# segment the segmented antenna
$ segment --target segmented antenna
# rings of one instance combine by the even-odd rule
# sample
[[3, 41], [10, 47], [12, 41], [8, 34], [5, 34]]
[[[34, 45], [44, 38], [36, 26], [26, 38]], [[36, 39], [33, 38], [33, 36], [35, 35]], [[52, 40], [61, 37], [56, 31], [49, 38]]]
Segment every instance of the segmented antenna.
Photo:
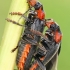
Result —
[[16, 24], [20, 26], [24, 26], [15, 21], [8, 18], [4, 19], [8, 21], [9, 22], [13, 22], [11, 23]]
[[31, 32], [36, 35], [43, 37], [46, 41], [50, 42], [48, 39], [48, 37], [47, 39], [45, 35], [44, 35], [39, 31], [34, 30], [30, 29]]
[[30, 8], [23, 14], [21, 16], [18, 21], [19, 23], [19, 21], [23, 16], [25, 19], [24, 15], [30, 10], [31, 10], [32, 7], [28, 7]]
[[15, 15], [20, 15], [21, 17], [22, 13], [20, 12], [12, 12], [8, 14]]

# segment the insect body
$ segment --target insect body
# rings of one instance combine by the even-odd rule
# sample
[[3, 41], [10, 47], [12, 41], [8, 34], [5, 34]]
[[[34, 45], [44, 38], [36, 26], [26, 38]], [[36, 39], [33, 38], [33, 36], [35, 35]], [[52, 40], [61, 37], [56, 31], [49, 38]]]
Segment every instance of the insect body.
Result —
[[[35, 15], [31, 13], [29, 13], [29, 15], [27, 19], [29, 20], [25, 22], [25, 29], [23, 34], [19, 42], [17, 47], [12, 50], [13, 53], [18, 47], [18, 52], [16, 60], [16, 63], [19, 70], [36, 70], [40, 69], [41, 67], [42, 70], [46, 70], [45, 66], [43, 66], [45, 65], [51, 60], [58, 51], [59, 48], [58, 44], [56, 48], [56, 46], [53, 46], [51, 47], [51, 45], [49, 46], [48, 43], [51, 41], [48, 41], [48, 40], [42, 33], [42, 32], [44, 28], [44, 20], [42, 24], [39, 22], [39, 19], [35, 18]], [[48, 54], [44, 57], [43, 58], [44, 54], [41, 54], [44, 52], [40, 53], [42, 52], [38, 53], [37, 54], [39, 55], [36, 55], [36, 50], [38, 47], [37, 48], [38, 44], [40, 47], [39, 42], [40, 44], [40, 39], [41, 35], [44, 39], [45, 40], [48, 42], [46, 42], [49, 47], [50, 47], [52, 48], [51, 50], [46, 53]], [[9, 22], [11, 22], [20, 26], [24, 26], [16, 22], [9, 19], [5, 19]], [[35, 62], [32, 62], [32, 59], [35, 58]], [[44, 65], [42, 64], [44, 63]], [[40, 68], [39, 67], [40, 65]]]
[[[52, 41], [48, 40], [49, 39], [45, 37], [42, 33], [44, 29], [45, 25], [45, 14], [43, 10], [43, 6], [38, 2], [35, 1], [37, 0], [29, 0], [29, 5], [33, 6], [35, 9], [36, 10], [31, 10], [31, 9], [27, 11], [30, 11], [28, 15], [28, 17], [24, 16], [25, 15], [19, 12], [12, 12], [9, 14], [13, 15], [17, 15], [21, 16], [19, 19], [22, 17], [24, 17], [26, 21], [25, 22], [25, 28], [21, 38], [16, 48], [15, 48], [11, 51], [14, 52], [18, 47], [18, 54], [17, 52], [16, 62], [18, 69], [19, 70], [39, 70], [41, 68], [42, 70], [46, 70], [46, 67], [45, 67], [47, 64], [53, 57], [57, 52], [59, 48], [58, 44], [57, 46], [50, 45], [50, 41], [52, 45]], [[46, 48], [44, 49], [46, 50], [46, 52], [41, 49], [40, 49], [39, 45], [40, 46], [39, 44], [41, 39], [41, 35], [43, 37], [46, 42], [46, 45], [47, 46], [44, 47], [49, 46], [47, 47], [51, 47], [51, 49], [47, 49], [49, 50], [48, 52], [47, 50]], [[11, 22], [20, 26], [24, 26], [20, 24], [19, 23], [14, 21], [15, 20], [5, 19], [9, 22]], [[58, 35], [59, 37], [61, 36], [59, 35]], [[58, 43], [60, 40], [59, 38], [59, 40]], [[58, 38], [57, 36], [56, 38]], [[48, 25], [49, 27], [49, 24]]]
[[[17, 47], [12, 50], [13, 53], [18, 47], [18, 51], [16, 61], [17, 66], [19, 70], [28, 70], [30, 66], [30, 64], [32, 60], [33, 56], [36, 51], [36, 49], [41, 37], [40, 36], [35, 34], [31, 32], [31, 30], [35, 30], [38, 31], [43, 32], [44, 26], [44, 21], [42, 21], [34, 16], [36, 16], [36, 13], [35, 12], [30, 10], [30, 14], [29, 12], [28, 17], [23, 17], [28, 20], [25, 22], [25, 27], [24, 32], [19, 42]], [[5, 19], [9, 22], [11, 22], [20, 26], [24, 26], [20, 24], [19, 23], [9, 19]], [[19, 13], [15, 12], [12, 12], [9, 14], [14, 15], [22, 15], [22, 14], [18, 12]]]

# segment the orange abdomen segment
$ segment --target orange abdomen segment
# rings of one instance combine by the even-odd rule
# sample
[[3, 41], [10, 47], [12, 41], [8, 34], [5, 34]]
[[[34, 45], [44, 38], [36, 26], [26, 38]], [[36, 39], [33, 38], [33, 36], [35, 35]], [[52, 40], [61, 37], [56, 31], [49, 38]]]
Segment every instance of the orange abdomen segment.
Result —
[[18, 68], [20, 69], [24, 69], [24, 65], [28, 55], [30, 50], [31, 46], [30, 44], [26, 44], [23, 51], [18, 64]]

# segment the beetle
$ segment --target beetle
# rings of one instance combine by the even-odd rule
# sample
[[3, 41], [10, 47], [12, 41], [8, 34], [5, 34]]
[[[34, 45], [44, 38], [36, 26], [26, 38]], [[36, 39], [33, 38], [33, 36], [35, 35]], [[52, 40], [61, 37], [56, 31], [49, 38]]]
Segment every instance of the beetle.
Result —
[[[16, 59], [16, 63], [19, 70], [28, 70], [30, 66], [30, 64], [32, 60], [33, 56], [36, 51], [37, 47], [38, 42], [39, 43], [41, 36], [33, 34], [30, 30], [34, 30], [39, 31], [42, 33], [44, 29], [44, 22], [43, 20], [41, 24], [40, 21], [40, 20], [35, 17], [36, 13], [35, 11], [31, 10], [30, 9], [30, 14], [29, 12], [28, 17], [23, 16], [24, 17], [26, 21], [25, 24], [25, 28], [21, 38], [16, 48], [15, 48], [11, 51], [14, 52], [18, 47], [18, 51]], [[22, 25], [17, 22], [16, 22], [13, 20], [7, 18], [6, 20], [9, 22], [11, 22], [20, 26], [24, 26]], [[12, 12], [9, 14], [14, 15], [21, 15], [22, 16], [22, 13], [18, 12]]]

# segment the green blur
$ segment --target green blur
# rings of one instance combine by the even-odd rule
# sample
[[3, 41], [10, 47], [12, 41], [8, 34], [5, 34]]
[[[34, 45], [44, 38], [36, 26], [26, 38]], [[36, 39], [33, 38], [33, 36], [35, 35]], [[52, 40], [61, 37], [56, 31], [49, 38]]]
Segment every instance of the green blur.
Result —
[[[40, 0], [44, 7], [45, 12], [46, 14], [46, 18], [52, 18], [60, 25], [63, 35], [62, 46], [61, 53], [59, 57], [58, 66], [58, 70], [70, 70], [70, 62], [69, 58], [70, 60], [70, 54], [69, 56], [70, 50], [69, 45], [70, 41], [69, 38], [70, 40], [69, 34], [70, 36], [69, 32], [70, 34], [69, 28], [70, 28], [69, 24], [70, 26], [70, 1], [68, 0]], [[3, 31], [4, 31], [5, 23], [6, 22], [5, 19], [7, 16], [11, 2], [11, 0], [5, 0], [7, 1], [1, 0], [0, 1], [0, 42], [1, 42]]]

